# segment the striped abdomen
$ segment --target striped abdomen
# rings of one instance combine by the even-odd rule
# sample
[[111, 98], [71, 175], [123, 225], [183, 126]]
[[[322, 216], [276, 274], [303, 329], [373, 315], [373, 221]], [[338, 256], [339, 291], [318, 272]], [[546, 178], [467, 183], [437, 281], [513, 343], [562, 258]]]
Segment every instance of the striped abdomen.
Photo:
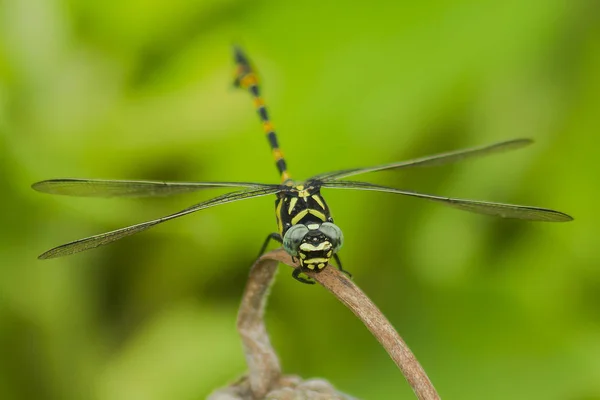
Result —
[[282, 182], [284, 182], [290, 179], [285, 160], [282, 152], [279, 146], [276, 133], [267, 111], [264, 101], [261, 96], [257, 76], [245, 54], [238, 47], [234, 47], [234, 56], [237, 68], [236, 70], [235, 85], [241, 88], [248, 90], [253, 98], [255, 107], [263, 125], [263, 129], [268, 141]]

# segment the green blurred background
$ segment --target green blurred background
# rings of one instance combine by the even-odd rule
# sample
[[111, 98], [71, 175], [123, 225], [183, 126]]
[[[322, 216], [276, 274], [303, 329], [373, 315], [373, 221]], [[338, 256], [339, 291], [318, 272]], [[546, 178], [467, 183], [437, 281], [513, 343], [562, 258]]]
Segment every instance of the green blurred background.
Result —
[[[0, 225], [0, 399], [199, 399], [243, 373], [246, 367], [235, 327], [236, 312], [250, 266], [266, 234], [274, 230], [273, 198], [260, 198], [207, 210], [102, 248], [65, 258], [39, 262], [35, 256], [55, 245], [164, 215], [221, 193], [217, 190], [166, 199], [79, 199], [44, 195], [29, 189], [34, 181], [59, 177], [177, 180], [236, 180], [277, 182], [277, 175], [249, 96], [232, 88], [231, 43], [241, 43], [259, 69], [266, 99], [293, 177], [301, 179], [325, 171], [387, 162], [518, 137], [533, 137], [537, 144], [525, 150], [445, 167], [374, 174], [370, 181], [436, 194], [544, 206], [571, 213], [577, 220], [566, 224], [532, 223], [473, 215], [438, 205], [388, 194], [342, 191], [323, 192], [347, 239], [341, 257], [359, 285], [379, 305], [416, 354], [444, 399], [600, 399], [600, 213], [593, 211], [600, 195], [598, 158], [600, 123], [600, 4], [593, 0], [370, 2], [163, 1], [3, 0], [0, 4], [0, 178], [3, 210]], [[268, 327], [286, 373], [326, 378], [343, 391], [365, 399], [413, 399], [413, 393], [391, 360], [361, 323], [321, 287], [300, 285], [283, 266], [268, 304]]]

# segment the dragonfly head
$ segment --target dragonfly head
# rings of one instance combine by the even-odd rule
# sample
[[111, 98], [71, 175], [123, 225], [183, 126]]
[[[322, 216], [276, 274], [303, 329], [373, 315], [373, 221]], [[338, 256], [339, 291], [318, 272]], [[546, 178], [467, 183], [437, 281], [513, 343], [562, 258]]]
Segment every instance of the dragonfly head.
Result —
[[283, 248], [291, 255], [299, 258], [300, 265], [311, 270], [321, 271], [328, 264], [329, 260], [341, 247], [343, 243], [343, 234], [339, 227], [330, 222], [326, 222], [319, 224], [298, 224], [289, 228], [285, 234], [283, 240]]

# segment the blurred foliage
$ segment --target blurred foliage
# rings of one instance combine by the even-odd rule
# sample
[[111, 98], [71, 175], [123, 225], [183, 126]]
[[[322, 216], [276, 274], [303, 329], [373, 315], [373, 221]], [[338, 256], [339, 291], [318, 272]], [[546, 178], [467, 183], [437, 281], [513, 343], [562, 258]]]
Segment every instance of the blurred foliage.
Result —
[[[600, 5], [594, 0], [371, 2], [162, 1], [6, 0], [0, 3], [0, 178], [3, 210], [0, 222], [0, 399], [199, 399], [243, 373], [245, 365], [234, 323], [247, 272], [266, 234], [274, 230], [273, 199], [262, 198], [207, 210], [97, 250], [45, 262], [35, 260], [38, 253], [64, 242], [166, 214], [219, 193], [209, 192], [168, 199], [79, 199], [44, 196], [28, 188], [35, 181], [56, 177], [186, 180], [246, 180], [277, 182], [276, 172], [248, 95], [231, 89], [230, 44], [241, 43], [260, 70], [264, 92], [293, 176], [299, 178], [330, 170], [381, 163], [518, 137], [533, 137], [537, 144], [525, 150], [448, 167], [373, 175], [370, 180], [424, 192], [551, 207], [576, 216], [570, 224], [538, 224], [473, 215], [420, 201], [380, 193], [324, 192], [347, 241], [340, 255], [358, 283], [384, 311], [415, 352], [444, 399], [600, 399], [600, 245], [597, 232], [600, 213], [592, 211], [600, 197], [597, 158], [600, 142]], [[287, 373], [326, 378], [343, 391], [365, 399], [414, 398], [399, 371], [358, 320], [320, 288], [297, 284], [284, 268], [274, 288], [268, 310], [269, 330]]]

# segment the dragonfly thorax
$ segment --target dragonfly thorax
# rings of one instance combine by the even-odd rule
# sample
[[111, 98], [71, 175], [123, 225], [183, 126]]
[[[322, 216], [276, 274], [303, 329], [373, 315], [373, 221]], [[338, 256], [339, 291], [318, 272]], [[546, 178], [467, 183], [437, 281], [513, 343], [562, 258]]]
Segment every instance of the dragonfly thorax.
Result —
[[310, 224], [320, 224], [324, 222], [333, 222], [327, 204], [324, 199], [320, 194], [320, 185], [307, 183], [309, 184], [303, 184], [291, 185], [279, 194], [275, 204], [277, 221], [280, 235], [283, 237], [288, 229], [293, 226], [299, 224], [309, 225]]
[[341, 230], [333, 223], [328, 206], [320, 193], [320, 185], [314, 181], [301, 184], [290, 183], [287, 188], [279, 194], [276, 203], [276, 214], [280, 234], [283, 239], [283, 247], [291, 255], [298, 258], [301, 266], [313, 270], [319, 271], [327, 265], [329, 260], [341, 247], [343, 236]]

